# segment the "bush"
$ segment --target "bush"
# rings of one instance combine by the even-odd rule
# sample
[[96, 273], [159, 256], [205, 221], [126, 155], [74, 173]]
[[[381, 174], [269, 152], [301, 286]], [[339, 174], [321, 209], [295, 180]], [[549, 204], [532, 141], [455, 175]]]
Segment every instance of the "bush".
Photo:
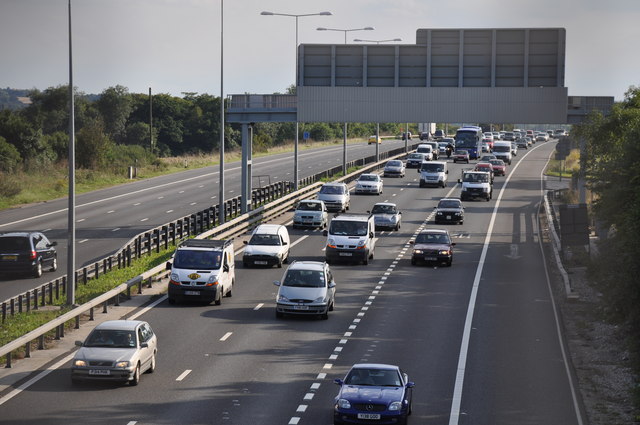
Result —
[[15, 146], [7, 142], [4, 138], [0, 136], [0, 171], [5, 172], [12, 172], [17, 170], [21, 162], [21, 157], [19, 152]]
[[0, 171], [0, 197], [5, 198], [10, 198], [18, 195], [22, 190], [19, 180], [13, 175], [6, 174]]

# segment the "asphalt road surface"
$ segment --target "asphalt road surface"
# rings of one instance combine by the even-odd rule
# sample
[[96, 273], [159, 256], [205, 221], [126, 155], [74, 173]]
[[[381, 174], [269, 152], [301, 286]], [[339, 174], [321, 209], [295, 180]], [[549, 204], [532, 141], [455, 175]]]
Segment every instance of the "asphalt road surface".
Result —
[[[505, 177], [496, 177], [493, 201], [466, 202], [464, 225], [434, 225], [433, 208], [442, 196], [459, 196], [459, 187], [454, 183], [464, 165], [450, 164], [449, 184], [444, 188], [418, 188], [417, 173], [410, 169], [405, 179], [386, 178], [383, 196], [352, 196], [351, 212], [365, 212], [377, 201], [397, 202], [403, 213], [402, 228], [397, 232], [379, 232], [374, 260], [367, 266], [344, 264], [331, 265], [337, 283], [336, 306], [327, 319], [274, 317], [275, 286], [271, 282], [281, 278], [285, 268], [246, 269], [237, 264], [233, 298], [225, 298], [221, 305], [169, 305], [165, 299], [139, 318], [150, 323], [160, 339], [157, 370], [143, 376], [138, 387], [103, 383], [71, 384], [69, 364], [59, 368], [1, 406], [3, 424], [232, 424], [331, 424], [333, 400], [339, 388], [332, 383], [357, 362], [391, 363], [401, 366], [415, 383], [411, 424], [553, 424], [570, 425], [582, 423], [573, 392], [539, 242], [536, 215], [541, 197], [541, 173], [556, 144], [547, 142], [519, 154]], [[447, 228], [455, 240], [453, 267], [411, 266], [409, 239], [424, 227]], [[321, 260], [326, 239], [320, 231], [290, 230], [292, 242], [291, 257], [297, 260]]]

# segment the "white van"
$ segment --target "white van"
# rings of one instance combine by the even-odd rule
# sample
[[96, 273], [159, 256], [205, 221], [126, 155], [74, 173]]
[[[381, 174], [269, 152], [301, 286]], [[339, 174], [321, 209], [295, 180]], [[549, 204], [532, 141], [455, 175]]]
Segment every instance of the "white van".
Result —
[[233, 240], [226, 240], [189, 239], [178, 246], [173, 257], [172, 261], [166, 263], [166, 268], [171, 271], [168, 287], [168, 302], [173, 305], [177, 300], [188, 301], [201, 301], [208, 302], [215, 301], [215, 305], [220, 305], [224, 296], [231, 297], [233, 285], [235, 281], [235, 272]]
[[337, 260], [345, 260], [355, 262], [361, 262], [366, 265], [374, 257], [375, 241], [375, 225], [374, 216], [370, 214], [353, 214], [337, 215], [332, 219], [328, 229], [323, 232], [327, 239], [325, 254], [326, 263], [330, 263]]
[[433, 161], [429, 162], [423, 162], [418, 171], [420, 175], [419, 187], [435, 186], [439, 186], [443, 188], [447, 185], [448, 179], [448, 163], [440, 161]]
[[512, 160], [512, 149], [510, 141], [498, 141], [494, 142], [493, 153], [497, 158], [502, 160], [506, 163], [510, 165]]
[[420, 153], [424, 154], [425, 158], [425, 160], [430, 161], [434, 159], [433, 151], [433, 147], [431, 145], [427, 144], [419, 144], [416, 149], [416, 153]]
[[259, 265], [270, 266], [277, 265], [280, 269], [283, 263], [288, 263], [290, 244], [290, 238], [286, 227], [282, 225], [272, 224], [262, 224], [255, 228], [252, 233], [251, 237], [248, 241], [244, 241], [245, 247], [243, 255], [243, 266], [246, 267]]

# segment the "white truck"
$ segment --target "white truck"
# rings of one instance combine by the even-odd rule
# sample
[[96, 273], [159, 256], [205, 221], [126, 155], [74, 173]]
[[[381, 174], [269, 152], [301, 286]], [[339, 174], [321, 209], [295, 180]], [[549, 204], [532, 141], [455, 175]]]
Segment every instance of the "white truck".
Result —
[[492, 196], [492, 188], [491, 179], [489, 173], [482, 171], [476, 171], [472, 169], [461, 170], [463, 171], [460, 179], [458, 179], [458, 183], [461, 184], [461, 192], [460, 199], [463, 201], [475, 199], [484, 199], [487, 201], [491, 200]]
[[502, 160], [506, 163], [510, 165], [512, 160], [512, 149], [510, 141], [496, 141], [493, 145], [493, 153], [497, 158]]

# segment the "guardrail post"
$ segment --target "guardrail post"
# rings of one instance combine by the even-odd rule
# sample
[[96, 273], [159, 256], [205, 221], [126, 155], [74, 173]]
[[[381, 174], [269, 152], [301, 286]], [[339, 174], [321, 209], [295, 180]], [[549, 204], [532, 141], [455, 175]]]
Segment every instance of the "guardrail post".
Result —
[[38, 337], [38, 348], [39, 350], [43, 350], [45, 347], [45, 338], [44, 334]]
[[33, 299], [34, 303], [33, 308], [34, 310], [38, 310], [38, 306], [39, 290], [38, 288], [34, 288], [34, 295]]
[[99, 278], [99, 262], [96, 262], [94, 265], [94, 278], [97, 279]]
[[106, 300], [103, 304], [103, 313], [105, 313], [105, 315], [108, 311], [108, 303]]
[[130, 244], [127, 248], [126, 256], [126, 260], [127, 266], [130, 266], [131, 262], [132, 250], [131, 252], [131, 248]]
[[[55, 291], [56, 295], [55, 296], [56, 300], [58, 300], [60, 296], [60, 284], [57, 280], [56, 282], [56, 286]], [[62, 278], [62, 282], [66, 287], [66, 276], [63, 276]]]
[[147, 244], [146, 246], [148, 255], [151, 255], [152, 253], [152, 232], [147, 232], [146, 234]]
[[165, 250], [168, 249], [169, 232], [169, 228], [168, 226], [164, 226], [163, 228], [164, 234], [164, 248]]
[[25, 294], [26, 308], [27, 313], [29, 313], [31, 310], [31, 293], [28, 289]]
[[114, 306], [118, 306], [120, 305], [119, 302], [119, 297], [120, 299], [119, 293], [115, 295], [114, 300]]
[[132, 287], [128, 286], [126, 292], [127, 299], [131, 299], [131, 288]]
[[7, 306], [5, 302], [3, 302], [2, 305], [2, 323], [4, 323], [6, 319], [7, 313]]
[[78, 329], [80, 328], [80, 317], [79, 315], [75, 317], [75, 327], [73, 328]]
[[58, 340], [62, 339], [61, 338], [60, 333], [60, 326], [58, 326], [54, 329], [56, 329], [55, 339]]
[[94, 319], [94, 309], [92, 306], [89, 311], [89, 321], [93, 321]]
[[46, 300], [47, 288], [49, 292], [51, 292], [52, 284], [50, 281], [49, 283], [42, 286], [41, 294], [41, 306], [45, 306], [46, 304]]
[[25, 358], [30, 358], [31, 356], [31, 345], [30, 341], [25, 344]]
[[142, 278], [138, 283], [137, 285], [138, 289], [137, 295], [138, 293], [138, 295], [142, 294]]
[[6, 363], [5, 368], [12, 368], [12, 352], [8, 352], [6, 356]]
[[147, 286], [148, 288], [152, 288], [152, 277], [149, 277], [147, 280]]
[[64, 323], [60, 325], [60, 334], [61, 338], [65, 336], [65, 334]]
[[107, 259], [105, 259], [107, 258], [103, 259], [103, 274], [106, 274], [108, 269], [107, 268]]
[[[49, 282], [49, 286], [48, 290], [49, 294], [49, 304], [53, 304], [53, 282]], [[59, 281], [60, 280], [56, 279], [56, 288], [57, 286]]]
[[83, 284], [85, 284], [86, 285], [88, 281], [88, 270], [85, 266], [82, 271], [83, 271]]
[[18, 297], [18, 312], [21, 313], [22, 313], [23, 309], [23, 305], [22, 307], [23, 301], [23, 296], [21, 293]]

